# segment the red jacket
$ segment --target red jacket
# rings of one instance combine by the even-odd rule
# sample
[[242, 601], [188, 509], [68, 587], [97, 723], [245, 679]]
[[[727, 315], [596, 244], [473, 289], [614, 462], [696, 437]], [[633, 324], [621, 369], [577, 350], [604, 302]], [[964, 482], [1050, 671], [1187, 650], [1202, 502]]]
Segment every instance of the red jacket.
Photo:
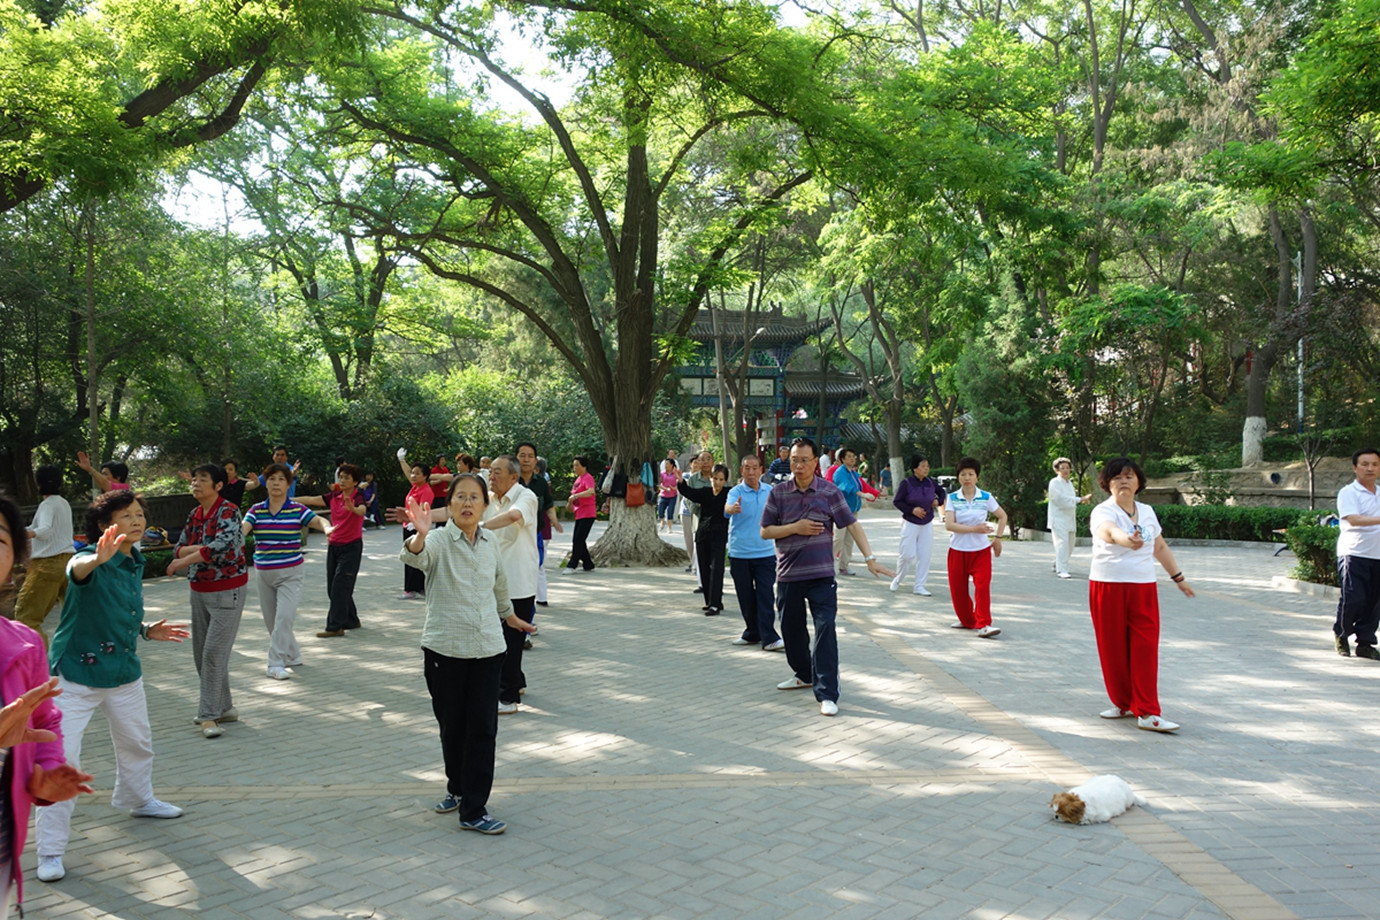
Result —
[[[58, 735], [56, 741], [20, 744], [10, 749], [9, 756], [12, 766], [12, 779], [10, 791], [12, 822], [10, 830], [14, 858], [13, 877], [17, 886], [16, 902], [22, 903], [22, 874], [18, 863], [26, 841], [31, 806], [53, 804], [42, 800], [34, 801], [27, 789], [35, 762], [46, 770], [62, 765], [65, 759], [61, 728], [61, 713], [50, 698], [39, 705], [29, 721], [32, 727], [51, 731]], [[0, 692], [5, 703], [13, 702], [29, 690], [49, 680], [50, 676], [44, 643], [34, 630], [17, 622], [0, 617]]]

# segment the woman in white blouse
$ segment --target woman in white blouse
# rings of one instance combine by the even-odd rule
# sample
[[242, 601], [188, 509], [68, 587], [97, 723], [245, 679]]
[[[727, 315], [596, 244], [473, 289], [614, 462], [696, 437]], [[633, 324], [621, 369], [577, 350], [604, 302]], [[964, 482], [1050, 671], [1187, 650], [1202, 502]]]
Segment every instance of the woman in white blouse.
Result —
[[1099, 474], [1098, 485], [1112, 496], [1094, 508], [1090, 520], [1093, 542], [1090, 578], [1090, 607], [1105, 685], [1113, 707], [1099, 714], [1106, 719], [1136, 717], [1138, 729], [1170, 733], [1180, 726], [1162, 717], [1157, 692], [1159, 613], [1154, 563], [1157, 559], [1187, 598], [1195, 596], [1163, 537], [1161, 526], [1152, 508], [1134, 498], [1145, 487], [1146, 478], [1136, 462], [1124, 457], [1106, 462]]
[[496, 540], [479, 525], [488, 502], [487, 486], [476, 473], [461, 473], [451, 480], [449, 492], [449, 524], [433, 532], [431, 508], [409, 496], [405, 515], [417, 532], [402, 546], [401, 561], [426, 573], [426, 616], [421, 637], [426, 681], [440, 730], [448, 793], [433, 809], [438, 813], [459, 812], [460, 828], [487, 834], [503, 834], [506, 824], [488, 814], [486, 808], [493, 781], [500, 677], [506, 646], [501, 624], [530, 633], [533, 627], [514, 614]]

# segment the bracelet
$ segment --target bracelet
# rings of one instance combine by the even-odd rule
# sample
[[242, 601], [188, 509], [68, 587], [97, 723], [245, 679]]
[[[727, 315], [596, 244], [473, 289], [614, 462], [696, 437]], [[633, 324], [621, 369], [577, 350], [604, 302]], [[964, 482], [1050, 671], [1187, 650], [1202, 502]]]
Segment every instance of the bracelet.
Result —
[[149, 638], [148, 632], [149, 628], [148, 624], [141, 623], [139, 631], [140, 638], [148, 640]]
[[1185, 579], [1183, 573], [1181, 571], [1170, 576], [1171, 580], [1176, 583], [1182, 583]]

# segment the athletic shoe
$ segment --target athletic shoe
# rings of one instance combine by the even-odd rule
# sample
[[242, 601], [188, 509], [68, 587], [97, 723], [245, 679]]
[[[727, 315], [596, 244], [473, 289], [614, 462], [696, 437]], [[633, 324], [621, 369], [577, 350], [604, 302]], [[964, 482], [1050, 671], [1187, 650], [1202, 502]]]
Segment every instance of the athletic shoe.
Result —
[[836, 702], [827, 699], [820, 702], [820, 711], [823, 716], [836, 716], [839, 710]]
[[794, 677], [781, 682], [777, 685], [777, 689], [782, 690], [789, 690], [810, 688], [813, 685], [809, 682], [802, 681]]
[[892, 592], [896, 592], [899, 588], [902, 579], [900, 575], [898, 575], [889, 583], [889, 590]]
[[504, 833], [507, 824], [486, 814], [477, 819], [470, 821], [460, 820], [459, 825], [461, 829], [475, 831], [487, 835], [498, 835]]
[[289, 669], [285, 667], [269, 667], [266, 675], [275, 680], [287, 680], [293, 678], [293, 672]]
[[1102, 719], [1114, 720], [1119, 719], [1128, 718], [1134, 715], [1131, 711], [1114, 707], [1098, 713]]
[[519, 711], [519, 704], [515, 702], [508, 703], [500, 702], [497, 707], [497, 712], [499, 715], [514, 714]]
[[1137, 726], [1139, 729], [1164, 733], [1173, 732], [1179, 729], [1180, 725], [1156, 715], [1138, 717]]
[[61, 856], [39, 856], [36, 872], [37, 879], [44, 882], [53, 882], [63, 879], [66, 873]]
[[927, 597], [931, 597], [932, 593], [922, 586], [923, 587], [918, 587], [914, 590], [913, 594], [918, 596]]
[[990, 625], [977, 630], [977, 636], [981, 638], [994, 638], [1001, 633], [1001, 629]]
[[1070, 579], [1071, 577], [1070, 573], [1066, 572], [1060, 572], [1056, 575], [1061, 579]]
[[739, 637], [732, 640], [731, 644], [735, 646], [746, 646], [756, 644], [756, 642], [742, 637]]
[[421, 597], [421, 595], [414, 591], [403, 591], [399, 596], [398, 594], [397, 599], [406, 600], [417, 599]]
[[1351, 648], [1348, 639], [1344, 636], [1335, 636], [1335, 646], [1337, 653], [1343, 657], [1351, 657]]
[[439, 814], [447, 814], [458, 810], [460, 806], [460, 801], [457, 796], [448, 793], [445, 797], [434, 806], [433, 810]]
[[129, 812], [132, 817], [142, 817], [168, 819], [180, 817], [183, 813], [183, 808], [155, 799], [153, 799], [144, 805]]
[[763, 650], [777, 652], [784, 652], [785, 648], [784, 640], [778, 639], [773, 642], [765, 646]]
[[1375, 646], [1362, 644], [1358, 642], [1355, 649], [1355, 656], [1359, 658], [1363, 658], [1380, 661], [1380, 651]]
[[970, 627], [968, 627], [960, 621], [956, 622], [949, 623], [950, 628], [959, 629], [966, 629]]

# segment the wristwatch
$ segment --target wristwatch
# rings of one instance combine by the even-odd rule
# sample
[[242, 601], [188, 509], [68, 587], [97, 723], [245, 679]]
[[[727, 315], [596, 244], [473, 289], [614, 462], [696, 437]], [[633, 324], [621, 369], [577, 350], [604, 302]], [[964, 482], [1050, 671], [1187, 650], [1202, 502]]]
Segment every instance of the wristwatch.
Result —
[[872, 562], [876, 560], [876, 555], [869, 555], [865, 557], [865, 562]]

